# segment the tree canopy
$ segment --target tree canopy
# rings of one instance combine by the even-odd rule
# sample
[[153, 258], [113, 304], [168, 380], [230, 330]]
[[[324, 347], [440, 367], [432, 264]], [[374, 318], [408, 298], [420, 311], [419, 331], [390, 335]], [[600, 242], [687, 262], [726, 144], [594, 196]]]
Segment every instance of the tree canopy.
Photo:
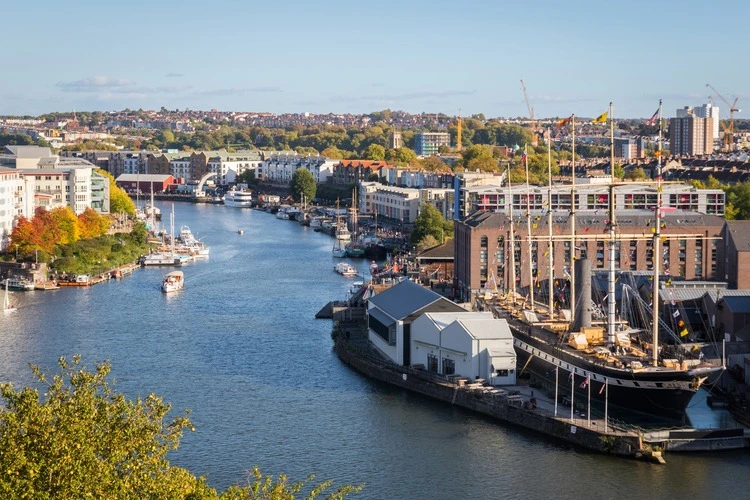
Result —
[[115, 177], [110, 173], [101, 169], [96, 169], [97, 173], [107, 178], [109, 182], [110, 200], [110, 213], [115, 214], [122, 214], [135, 215], [135, 206], [133, 201], [123, 189], [116, 185]]
[[447, 238], [452, 237], [453, 233], [453, 225], [451, 221], [446, 221], [441, 213], [433, 206], [429, 204], [423, 204], [420, 213], [417, 217], [414, 224], [414, 228], [411, 234], [411, 244], [415, 245], [419, 247], [424, 246], [423, 242], [427, 237], [431, 237], [435, 242], [442, 243]]
[[299, 168], [293, 173], [290, 185], [292, 196], [295, 201], [301, 201], [303, 198], [309, 202], [314, 199], [316, 195], [317, 187], [314, 177], [306, 168]]
[[325, 498], [337, 500], [363, 488], [346, 485], [328, 493], [333, 481], [312, 485], [313, 475], [305, 481], [292, 483], [282, 474], [275, 479], [254, 468], [246, 486], [234, 486], [220, 494], [206, 484], [205, 477], [196, 477], [187, 470], [170, 464], [166, 454], [178, 447], [184, 430], [194, 430], [188, 412], [173, 418], [169, 417], [171, 406], [154, 394], [131, 400], [115, 390], [108, 380], [111, 368], [108, 362], [98, 363], [92, 371], [81, 366], [80, 355], [71, 359], [59, 358], [60, 371], [50, 378], [36, 366], [31, 367], [37, 381], [43, 388], [43, 398], [37, 389], [28, 387], [18, 390], [8, 383], [0, 384], [0, 498], [171, 498], [253, 500], [291, 500], [304, 493], [304, 498], [311, 500], [327, 493]]

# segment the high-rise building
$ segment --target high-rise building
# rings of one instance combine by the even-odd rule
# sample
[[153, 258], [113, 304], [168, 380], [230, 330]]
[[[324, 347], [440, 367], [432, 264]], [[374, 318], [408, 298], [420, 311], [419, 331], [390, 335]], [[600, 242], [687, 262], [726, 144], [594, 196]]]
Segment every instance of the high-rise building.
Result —
[[713, 151], [713, 125], [712, 118], [701, 118], [692, 113], [688, 112], [684, 116], [680, 116], [684, 110], [678, 110], [678, 117], [670, 118], [670, 151], [672, 155], [685, 155], [689, 156], [709, 154]]
[[415, 134], [414, 138], [415, 144], [415, 150], [418, 155], [427, 156], [438, 154], [439, 147], [443, 145], [448, 146], [450, 145], [450, 134], [446, 132], [425, 132]]
[[678, 109], [676, 113], [676, 117], [683, 118], [690, 116], [695, 116], [701, 118], [711, 118], [711, 134], [712, 140], [719, 139], [720, 108], [719, 107], [709, 103], [698, 107], [694, 107], [686, 106], [682, 109]]

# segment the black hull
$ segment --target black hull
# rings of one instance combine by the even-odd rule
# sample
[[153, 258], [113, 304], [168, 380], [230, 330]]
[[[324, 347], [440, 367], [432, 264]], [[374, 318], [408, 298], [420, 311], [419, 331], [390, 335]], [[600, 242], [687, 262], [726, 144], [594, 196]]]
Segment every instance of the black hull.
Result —
[[593, 407], [603, 410], [606, 398], [609, 414], [627, 416], [633, 413], [651, 415], [675, 420], [684, 419], [686, 408], [705, 378], [683, 370], [643, 371], [623, 370], [592, 362], [570, 352], [566, 346], [556, 347], [517, 328], [512, 328], [518, 360], [519, 375], [530, 374], [549, 389], [554, 391], [555, 381], [555, 367], [558, 367], [558, 394], [569, 395], [571, 387], [571, 371], [575, 372], [573, 376], [574, 400], [576, 407], [587, 407], [589, 392], [586, 379], [590, 385], [590, 396]]
[[[677, 389], [671, 390], [622, 387], [612, 384], [605, 388], [605, 383], [592, 381], [590, 390], [591, 404], [599, 413], [603, 413], [606, 402], [610, 416], [630, 417], [634, 413], [651, 415], [672, 420], [683, 420], [687, 406], [697, 391]], [[524, 373], [532, 374], [554, 392], [555, 377], [554, 366], [542, 360], [535, 356], [526, 367]], [[588, 404], [589, 390], [584, 384], [586, 377], [575, 374], [573, 384], [575, 390], [574, 403], [577, 408], [584, 411]], [[558, 394], [567, 396], [569, 402], [571, 384], [570, 373], [562, 369], [558, 369]], [[525, 351], [517, 349], [519, 371], [526, 363], [529, 356]], [[565, 411], [561, 409], [561, 415], [565, 415]]]

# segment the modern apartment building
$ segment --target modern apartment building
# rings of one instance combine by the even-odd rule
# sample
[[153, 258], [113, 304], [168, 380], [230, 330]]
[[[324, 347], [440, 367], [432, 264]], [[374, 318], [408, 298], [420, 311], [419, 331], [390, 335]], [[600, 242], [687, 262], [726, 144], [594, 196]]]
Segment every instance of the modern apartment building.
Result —
[[9, 243], [10, 235], [16, 223], [17, 217], [24, 215], [24, 181], [18, 170], [8, 168], [0, 167], [0, 251], [5, 250]]
[[711, 118], [711, 124], [712, 140], [716, 140], [719, 139], [720, 110], [718, 106], [713, 105], [709, 103], [698, 107], [694, 107], [686, 106], [682, 109], [678, 109], [676, 115], [679, 118], [683, 118], [692, 115], [702, 118]]
[[415, 148], [416, 154], [423, 156], [437, 155], [439, 151], [439, 146], [450, 146], [450, 134], [446, 132], [422, 132], [414, 134]]
[[671, 118], [669, 131], [670, 137], [670, 151], [672, 155], [689, 156], [709, 154], [713, 152], [713, 123], [712, 118], [702, 118], [692, 114], [687, 114], [687, 116]]

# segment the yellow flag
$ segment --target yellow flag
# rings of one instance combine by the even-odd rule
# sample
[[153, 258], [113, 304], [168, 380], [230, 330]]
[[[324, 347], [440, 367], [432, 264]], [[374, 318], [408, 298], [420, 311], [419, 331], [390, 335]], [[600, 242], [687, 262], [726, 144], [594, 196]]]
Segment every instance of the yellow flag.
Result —
[[592, 123], [604, 123], [608, 120], [607, 119], [608, 112], [604, 112], [604, 113], [600, 115], [596, 118], [592, 120]]

